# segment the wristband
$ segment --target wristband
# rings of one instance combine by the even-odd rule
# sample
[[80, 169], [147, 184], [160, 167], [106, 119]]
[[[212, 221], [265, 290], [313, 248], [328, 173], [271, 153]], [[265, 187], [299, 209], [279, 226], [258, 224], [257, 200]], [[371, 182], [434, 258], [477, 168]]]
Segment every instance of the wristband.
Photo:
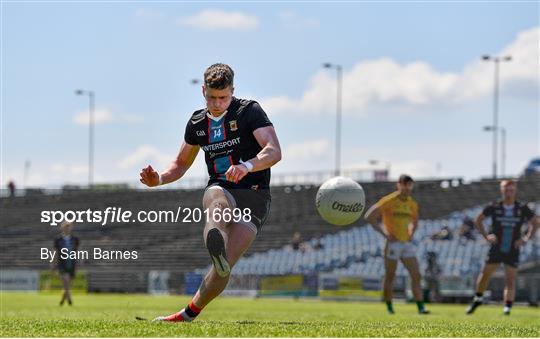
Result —
[[254, 168], [253, 164], [249, 161], [243, 162], [242, 160], [241, 163], [242, 164], [248, 169], [248, 172], [252, 172], [253, 168]]

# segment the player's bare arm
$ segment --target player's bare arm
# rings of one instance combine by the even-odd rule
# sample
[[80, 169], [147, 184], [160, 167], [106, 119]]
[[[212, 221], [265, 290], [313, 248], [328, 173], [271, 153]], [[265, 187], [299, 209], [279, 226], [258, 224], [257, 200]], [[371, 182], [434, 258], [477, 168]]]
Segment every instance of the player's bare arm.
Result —
[[387, 239], [390, 240], [390, 236], [386, 234], [380, 224], [381, 214], [380, 208], [379, 208], [376, 203], [375, 205], [371, 206], [366, 213], [365, 212], [364, 218], [375, 230], [376, 231], [382, 235]]
[[530, 226], [526, 236], [525, 240], [528, 241], [534, 238], [538, 229], [540, 228], [540, 217], [538, 216], [536, 216], [532, 218], [530, 222]]
[[536, 232], [540, 226], [540, 217], [536, 216], [534, 216], [530, 221], [528, 230], [526, 234], [523, 238], [519, 239], [515, 242], [515, 247], [519, 248], [520, 247], [522, 246], [527, 242], [532, 239], [534, 239]]
[[167, 184], [176, 181], [182, 177], [192, 165], [199, 151], [200, 147], [197, 145], [191, 145], [183, 142], [176, 158], [163, 173], [159, 174], [149, 165], [140, 172], [140, 182], [150, 187], [159, 186], [161, 178], [161, 184]]
[[[259, 144], [262, 148], [255, 158], [247, 160], [251, 163], [253, 167], [251, 171], [252, 172], [260, 171], [271, 167], [281, 160], [281, 150], [279, 142], [273, 126], [267, 126], [255, 130], [253, 134]], [[241, 180], [249, 171], [246, 165], [242, 164], [232, 166], [227, 170], [226, 175], [227, 180], [237, 182]]]
[[497, 239], [497, 237], [493, 234], [488, 234], [485, 229], [484, 224], [485, 217], [483, 213], [479, 213], [475, 220], [475, 225], [480, 234], [490, 243], [492, 244], [496, 243]]

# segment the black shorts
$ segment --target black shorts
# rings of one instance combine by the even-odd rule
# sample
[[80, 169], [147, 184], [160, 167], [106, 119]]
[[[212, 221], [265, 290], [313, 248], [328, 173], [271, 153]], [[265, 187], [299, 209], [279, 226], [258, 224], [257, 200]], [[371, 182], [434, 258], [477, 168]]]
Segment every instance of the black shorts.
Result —
[[242, 210], [249, 209], [249, 214], [251, 218], [251, 221], [246, 224], [252, 223], [255, 227], [258, 234], [267, 219], [270, 211], [271, 197], [269, 189], [234, 188], [227, 182], [219, 180], [220, 181], [210, 181], [206, 189], [213, 186], [218, 186], [224, 189], [234, 198], [235, 208]]
[[514, 249], [509, 252], [501, 252], [499, 246], [491, 246], [487, 256], [486, 263], [490, 264], [499, 263], [503, 263], [510, 266], [517, 268], [519, 263], [519, 257], [520, 253], [518, 249]]
[[68, 274], [73, 278], [75, 275], [75, 265], [69, 265], [59, 264], [58, 266], [58, 270], [60, 275]]

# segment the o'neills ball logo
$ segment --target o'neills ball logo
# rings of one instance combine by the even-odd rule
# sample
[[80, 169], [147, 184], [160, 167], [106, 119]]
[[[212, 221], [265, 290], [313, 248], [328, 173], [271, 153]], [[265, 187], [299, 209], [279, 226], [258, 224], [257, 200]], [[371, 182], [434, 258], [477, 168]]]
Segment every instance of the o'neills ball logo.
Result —
[[361, 203], [347, 204], [343, 204], [336, 201], [332, 204], [332, 209], [337, 210], [341, 212], [344, 212], [357, 213], [363, 210], [363, 206]]
[[322, 193], [320, 190], [318, 193], [317, 191], [316, 202], [316, 207], [319, 208], [321, 203]]

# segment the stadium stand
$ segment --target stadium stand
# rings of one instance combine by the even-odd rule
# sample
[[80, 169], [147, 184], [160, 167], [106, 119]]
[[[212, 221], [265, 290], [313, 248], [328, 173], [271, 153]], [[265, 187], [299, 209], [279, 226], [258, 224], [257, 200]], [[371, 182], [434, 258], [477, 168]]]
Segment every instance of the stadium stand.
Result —
[[[384, 272], [383, 256], [384, 244], [382, 237], [371, 228], [366, 226], [353, 228], [333, 234], [328, 234], [321, 239], [324, 249], [316, 250], [296, 251], [287, 246], [261, 253], [257, 253], [247, 258], [241, 259], [234, 268], [235, 272], [241, 274], [257, 274], [268, 275], [291, 274], [306, 274], [315, 271], [328, 271], [342, 275], [349, 275], [373, 277], [381, 277]], [[489, 248], [488, 244], [479, 237], [475, 240], [468, 241], [457, 236], [450, 240], [431, 240], [429, 236], [444, 226], [448, 226], [455, 235], [465, 216], [474, 217], [482, 210], [478, 207], [460, 212], [452, 213], [449, 218], [432, 220], [420, 220], [418, 230], [415, 235], [415, 241], [418, 245], [418, 257], [424, 258], [428, 252], [436, 253], [442, 269], [442, 275], [449, 276], [465, 276], [478, 271]], [[533, 261], [540, 258], [540, 245], [534, 242], [528, 242], [521, 252], [521, 262]], [[404, 267], [400, 265], [396, 276], [407, 276]], [[426, 260], [421, 260], [421, 270], [426, 271]], [[307, 241], [311, 248], [315, 245], [316, 238]], [[536, 204], [538, 213], [540, 213], [540, 205]]]
[[[328, 225], [318, 215], [314, 205], [317, 185], [304, 185], [278, 186], [272, 188], [273, 201], [270, 218], [244, 260], [236, 269], [249, 271], [253, 268], [262, 272], [282, 272], [310, 270], [336, 270], [369, 274], [381, 274], [381, 240], [360, 221], [350, 226], [341, 228]], [[126, 223], [117, 222], [104, 226], [89, 224], [78, 224], [74, 231], [81, 240], [81, 249], [101, 248], [105, 250], [138, 250], [139, 260], [85, 260], [78, 266], [89, 273], [89, 289], [104, 291], [124, 291], [145, 292], [147, 282], [144, 274], [151, 270], [170, 270], [174, 281], [181, 283], [183, 274], [205, 266], [209, 261], [201, 239], [202, 223]], [[58, 233], [58, 228], [40, 222], [41, 211], [49, 210], [103, 210], [110, 206], [132, 211], [147, 210], [176, 211], [179, 206], [191, 208], [199, 207], [203, 190], [136, 190], [119, 187], [113, 190], [86, 190], [68, 189], [52, 192], [35, 190], [29, 195], [0, 199], [0, 236], [2, 240], [0, 251], [0, 265], [2, 269], [13, 268], [45, 270], [50, 265], [39, 257], [39, 249], [43, 247], [52, 248], [52, 240]], [[455, 230], [461, 215], [450, 215], [455, 211], [476, 212], [468, 209], [478, 206], [498, 197], [498, 181], [486, 180], [465, 184], [459, 179], [418, 181], [414, 195], [420, 204], [422, 223], [418, 236], [429, 233], [445, 223]], [[444, 269], [453, 274], [459, 274], [464, 270], [474, 270], [474, 260], [486, 250], [472, 242], [464, 245], [454, 240], [443, 244], [425, 243], [422, 254], [432, 248], [440, 249], [443, 257], [452, 259]], [[294, 231], [300, 231], [306, 240], [323, 233], [324, 249], [303, 254], [286, 252], [283, 246], [289, 242]], [[366, 193], [367, 205], [371, 204], [395, 188], [392, 182], [361, 183]], [[526, 201], [540, 201], [540, 181], [536, 179], [523, 179], [519, 184], [519, 199]], [[278, 259], [262, 264], [263, 258], [270, 256]], [[528, 248], [523, 255], [534, 255]]]

